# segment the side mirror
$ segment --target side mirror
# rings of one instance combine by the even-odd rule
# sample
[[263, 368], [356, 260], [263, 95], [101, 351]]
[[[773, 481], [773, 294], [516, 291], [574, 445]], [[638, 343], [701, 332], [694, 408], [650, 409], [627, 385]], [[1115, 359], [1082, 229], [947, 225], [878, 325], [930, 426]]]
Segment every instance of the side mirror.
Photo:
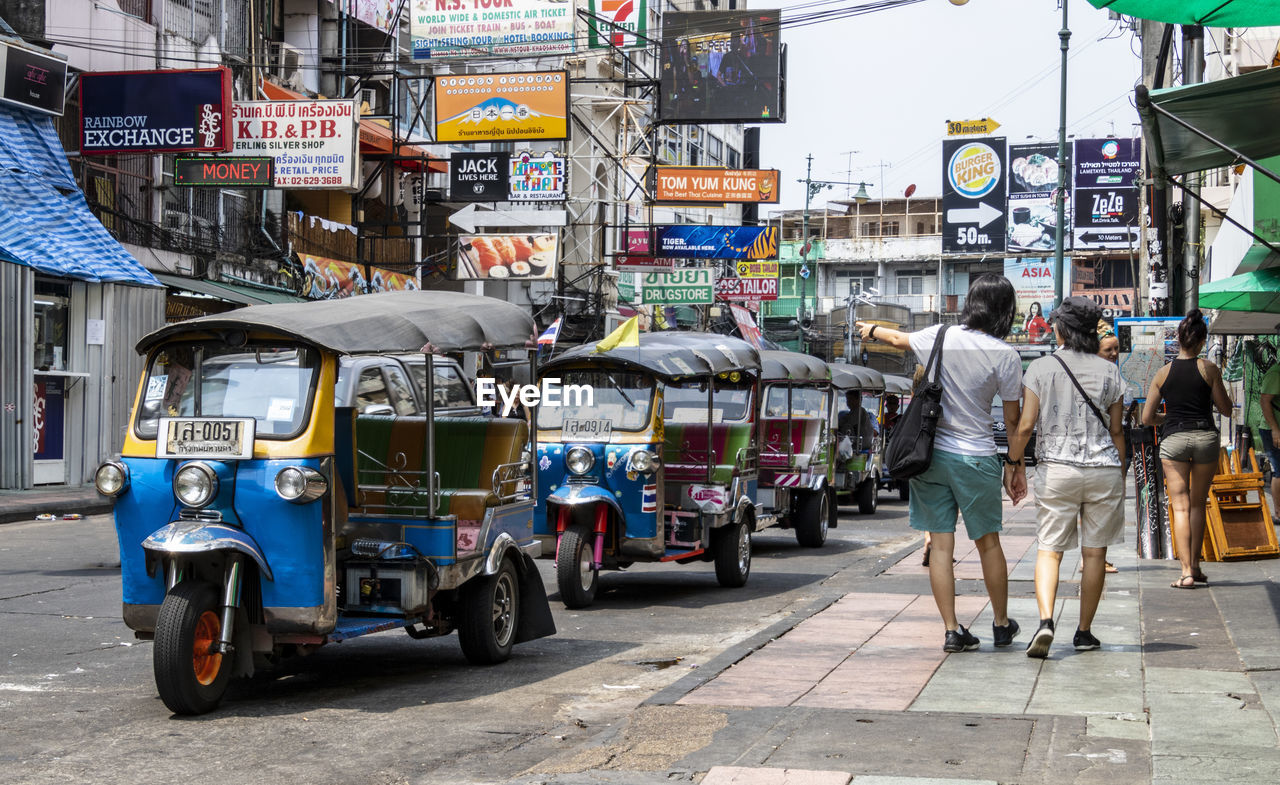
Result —
[[387, 404], [374, 404], [368, 406], [360, 412], [360, 414], [375, 415], [394, 415], [395, 413], [393, 407]]

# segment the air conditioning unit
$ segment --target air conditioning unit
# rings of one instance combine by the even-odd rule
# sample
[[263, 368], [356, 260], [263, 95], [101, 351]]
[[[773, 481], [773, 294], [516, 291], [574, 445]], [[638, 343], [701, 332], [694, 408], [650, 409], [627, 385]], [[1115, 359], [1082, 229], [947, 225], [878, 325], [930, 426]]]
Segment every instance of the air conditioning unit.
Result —
[[306, 59], [304, 53], [298, 48], [283, 42], [276, 42], [275, 75], [285, 86], [295, 90], [303, 90], [303, 69], [306, 65]]

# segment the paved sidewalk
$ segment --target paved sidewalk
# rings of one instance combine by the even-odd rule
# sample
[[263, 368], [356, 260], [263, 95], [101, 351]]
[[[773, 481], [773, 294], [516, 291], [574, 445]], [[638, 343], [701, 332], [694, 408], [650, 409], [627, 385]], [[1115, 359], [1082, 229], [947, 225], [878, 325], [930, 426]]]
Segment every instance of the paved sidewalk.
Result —
[[52, 486], [20, 491], [0, 491], [0, 524], [35, 520], [42, 515], [52, 515], [59, 519], [68, 514], [86, 516], [111, 512], [114, 500], [103, 497], [91, 484], [83, 487], [71, 488], [63, 486]]

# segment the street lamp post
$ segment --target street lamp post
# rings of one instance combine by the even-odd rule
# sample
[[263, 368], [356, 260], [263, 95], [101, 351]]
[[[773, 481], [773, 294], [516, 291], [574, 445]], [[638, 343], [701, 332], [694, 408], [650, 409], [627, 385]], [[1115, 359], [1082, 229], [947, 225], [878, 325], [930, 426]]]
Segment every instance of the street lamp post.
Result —
[[1056, 212], [1054, 274], [1055, 306], [1063, 301], [1065, 200], [1067, 171], [1066, 135], [1067, 95], [1067, 65], [1069, 41], [1072, 32], [1068, 29], [1067, 8], [1067, 0], [1060, 0], [1062, 7], [1062, 27], [1059, 32], [1061, 56], [1060, 115], [1058, 146], [1058, 180], [1056, 198]]

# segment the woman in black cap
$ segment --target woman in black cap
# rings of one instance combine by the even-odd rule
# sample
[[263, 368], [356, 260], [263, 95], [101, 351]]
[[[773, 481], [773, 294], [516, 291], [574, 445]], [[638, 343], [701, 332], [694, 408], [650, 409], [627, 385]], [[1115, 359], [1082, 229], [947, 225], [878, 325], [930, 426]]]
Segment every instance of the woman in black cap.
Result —
[[[1178, 357], [1158, 371], [1152, 381], [1142, 413], [1144, 425], [1162, 425], [1159, 449], [1172, 516], [1173, 537], [1181, 565], [1181, 576], [1170, 586], [1182, 589], [1194, 589], [1197, 583], [1208, 583], [1199, 566], [1206, 522], [1207, 495], [1218, 464], [1220, 437], [1212, 417], [1214, 406], [1224, 416], [1231, 416], [1232, 403], [1223, 384], [1219, 367], [1199, 357], [1207, 337], [1207, 327], [1201, 310], [1194, 309], [1182, 321], [1176, 330], [1180, 349]], [[1158, 413], [1161, 400], [1166, 403], [1166, 413]]]

